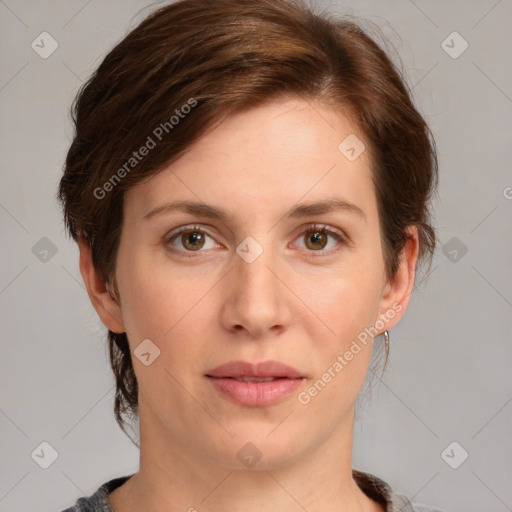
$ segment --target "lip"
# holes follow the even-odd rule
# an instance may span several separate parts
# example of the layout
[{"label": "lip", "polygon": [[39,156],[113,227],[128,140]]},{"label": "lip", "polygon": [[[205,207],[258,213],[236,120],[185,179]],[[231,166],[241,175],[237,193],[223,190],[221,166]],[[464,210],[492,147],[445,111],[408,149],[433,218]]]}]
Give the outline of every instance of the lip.
[{"label": "lip", "polygon": [[[220,394],[231,401],[242,405],[253,406],[264,406],[278,402],[295,391],[306,378],[297,370],[283,363],[275,361],[266,361],[255,364],[243,361],[235,361],[220,366],[210,371],[205,375],[207,379]],[[277,379],[272,381],[248,382],[237,380],[243,378],[272,378]]]}]

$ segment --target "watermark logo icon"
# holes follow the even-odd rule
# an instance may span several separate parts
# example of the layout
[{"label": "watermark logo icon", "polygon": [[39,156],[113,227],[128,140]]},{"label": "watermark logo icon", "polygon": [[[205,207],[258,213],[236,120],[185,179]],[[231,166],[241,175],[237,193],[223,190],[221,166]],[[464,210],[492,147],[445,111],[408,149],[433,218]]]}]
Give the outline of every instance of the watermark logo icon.
[{"label": "watermark logo icon", "polygon": [[47,442],[43,441],[35,448],[31,454],[31,458],[43,469],[49,468],[57,459],[59,455],[57,451]]},{"label": "watermark logo icon", "polygon": [[59,45],[57,41],[47,32],[42,32],[31,42],[31,47],[42,59],[46,59],[50,57],[57,49]]},{"label": "watermark logo icon", "polygon": [[469,46],[468,42],[462,37],[460,33],[454,31],[447,36],[442,42],[440,47],[453,59],[457,59],[466,51]]},{"label": "watermark logo icon", "polygon": [[456,263],[461,260],[464,255],[468,252],[468,248],[460,239],[456,237],[452,237],[447,243],[443,245],[442,250],[443,253],[451,262]]},{"label": "watermark logo icon", "polygon": [[251,263],[255,261],[263,252],[263,248],[252,236],[248,236],[237,246],[236,251],[238,255],[242,257],[247,263]]},{"label": "watermark logo icon", "polygon": [[349,161],[353,162],[364,152],[366,148],[364,143],[354,134],[350,134],[339,144],[338,149]]},{"label": "watermark logo icon", "polygon": [[460,467],[467,459],[469,455],[467,451],[457,441],[453,441],[441,452],[441,457],[452,469],[456,469]]},{"label": "watermark logo icon", "polygon": [[57,247],[51,240],[46,237],[42,237],[32,248],[32,252],[41,262],[46,263],[57,253]]},{"label": "watermark logo icon", "polygon": [[146,366],[150,365],[159,357],[161,352],[159,348],[149,339],[144,339],[134,350],[134,355]]},{"label": "watermark logo icon", "polygon": [[246,467],[251,468],[261,459],[262,455],[261,451],[252,443],[248,442],[237,452],[237,457]]}]

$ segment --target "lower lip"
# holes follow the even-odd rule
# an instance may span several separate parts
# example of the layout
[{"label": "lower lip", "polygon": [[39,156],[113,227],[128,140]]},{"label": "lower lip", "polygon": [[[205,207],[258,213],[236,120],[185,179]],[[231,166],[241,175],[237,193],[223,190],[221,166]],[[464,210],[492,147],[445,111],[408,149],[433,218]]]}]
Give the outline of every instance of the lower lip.
[{"label": "lower lip", "polygon": [[295,391],[300,385],[304,379],[300,378],[295,379],[285,378],[277,379],[273,381],[253,382],[246,382],[240,381],[230,378],[224,378],[206,377],[219,392],[232,401],[239,404],[250,406],[263,406],[272,404],[281,400]]}]

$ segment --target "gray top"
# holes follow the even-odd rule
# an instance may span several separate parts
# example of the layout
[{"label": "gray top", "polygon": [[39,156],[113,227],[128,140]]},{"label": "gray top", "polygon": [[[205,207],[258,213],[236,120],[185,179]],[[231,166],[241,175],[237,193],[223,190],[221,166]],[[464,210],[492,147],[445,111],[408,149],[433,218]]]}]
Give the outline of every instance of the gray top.
[{"label": "gray top", "polygon": [[[404,495],[394,492],[388,483],[371,474],[353,469],[353,477],[359,487],[367,496],[384,505],[386,512],[446,512],[440,509],[431,507],[417,503],[414,503]],[[109,481],[100,486],[96,492],[88,497],[80,497],[74,505],[61,512],[114,512],[108,499],[108,495],[133,475],[130,475],[117,478]]]}]

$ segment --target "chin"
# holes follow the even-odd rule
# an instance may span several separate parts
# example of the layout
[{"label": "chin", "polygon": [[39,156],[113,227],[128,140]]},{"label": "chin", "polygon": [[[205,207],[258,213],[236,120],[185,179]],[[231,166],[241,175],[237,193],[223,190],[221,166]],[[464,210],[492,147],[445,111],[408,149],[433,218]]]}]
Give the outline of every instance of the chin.
[{"label": "chin", "polygon": [[[221,465],[230,470],[272,470],[289,464],[303,455],[307,450],[307,438],[311,433],[301,435],[297,432],[291,432],[290,429],[276,423],[254,424],[248,425],[246,421],[245,425],[240,425],[236,428],[232,425],[228,429],[233,436],[223,435],[221,441],[218,437],[211,439],[212,445],[203,448],[208,451],[217,464]],[[310,444],[314,444],[313,439]]]}]

